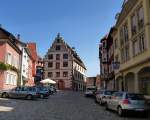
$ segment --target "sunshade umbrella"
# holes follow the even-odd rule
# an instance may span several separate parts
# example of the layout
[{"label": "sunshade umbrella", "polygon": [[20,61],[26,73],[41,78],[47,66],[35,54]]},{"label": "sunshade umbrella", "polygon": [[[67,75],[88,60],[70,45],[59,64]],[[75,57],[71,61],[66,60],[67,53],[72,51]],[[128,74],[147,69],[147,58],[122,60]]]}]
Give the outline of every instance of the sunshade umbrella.
[{"label": "sunshade umbrella", "polygon": [[45,79],[40,81],[41,83],[45,83],[56,84],[56,82],[48,78],[49,79]]}]

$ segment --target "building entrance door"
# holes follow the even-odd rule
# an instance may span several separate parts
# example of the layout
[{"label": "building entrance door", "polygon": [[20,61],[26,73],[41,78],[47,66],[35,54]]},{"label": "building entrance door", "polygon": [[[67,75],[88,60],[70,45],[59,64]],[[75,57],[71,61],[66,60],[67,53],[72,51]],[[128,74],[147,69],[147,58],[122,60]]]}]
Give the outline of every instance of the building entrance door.
[{"label": "building entrance door", "polygon": [[64,81],[60,80],[59,82],[58,80],[58,89],[62,90],[65,89]]}]

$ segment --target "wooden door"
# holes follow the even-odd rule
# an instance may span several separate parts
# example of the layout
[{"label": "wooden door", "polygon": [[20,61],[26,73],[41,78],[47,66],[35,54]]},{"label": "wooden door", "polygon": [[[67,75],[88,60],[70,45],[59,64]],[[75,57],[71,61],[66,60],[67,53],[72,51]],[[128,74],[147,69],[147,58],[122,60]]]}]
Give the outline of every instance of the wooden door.
[{"label": "wooden door", "polygon": [[65,89],[64,82],[65,81],[60,80],[58,83],[58,89],[63,90]]}]

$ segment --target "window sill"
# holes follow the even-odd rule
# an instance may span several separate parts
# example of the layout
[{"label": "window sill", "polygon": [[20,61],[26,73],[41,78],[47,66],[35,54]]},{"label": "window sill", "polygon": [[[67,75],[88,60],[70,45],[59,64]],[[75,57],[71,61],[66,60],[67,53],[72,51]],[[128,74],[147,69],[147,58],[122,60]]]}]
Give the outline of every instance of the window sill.
[{"label": "window sill", "polygon": [[15,86],[17,85],[6,83],[5,84],[6,85],[10,85]]}]

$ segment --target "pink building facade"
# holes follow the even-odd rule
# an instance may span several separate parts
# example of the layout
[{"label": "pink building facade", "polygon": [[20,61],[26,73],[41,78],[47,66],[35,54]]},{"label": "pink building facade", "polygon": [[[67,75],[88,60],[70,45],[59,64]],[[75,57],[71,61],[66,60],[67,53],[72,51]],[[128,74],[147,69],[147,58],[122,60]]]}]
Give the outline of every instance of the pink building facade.
[{"label": "pink building facade", "polygon": [[[20,62],[19,64],[20,60],[20,56],[21,52],[18,47],[14,44],[13,45],[13,41],[14,37],[11,34],[4,30],[5,29],[0,28],[0,89],[10,89],[16,87],[17,85],[18,80],[19,76]],[[7,67],[6,69],[6,66],[9,66],[9,68]],[[5,67],[5,68],[3,67],[4,65]]]}]

